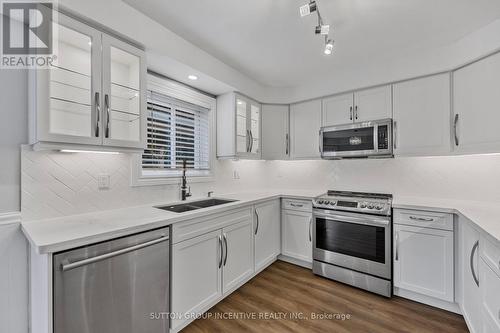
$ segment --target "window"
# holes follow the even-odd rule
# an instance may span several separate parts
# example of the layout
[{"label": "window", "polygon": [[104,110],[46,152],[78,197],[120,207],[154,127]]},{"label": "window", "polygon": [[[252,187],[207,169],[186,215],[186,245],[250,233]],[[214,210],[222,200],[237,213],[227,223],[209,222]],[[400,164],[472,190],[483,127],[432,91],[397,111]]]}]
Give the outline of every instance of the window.
[{"label": "window", "polygon": [[[183,164],[185,160],[188,171],[188,176],[200,178],[210,176],[211,160],[211,133],[212,115],[215,105],[215,99],[172,81],[154,76],[149,74],[148,81],[147,104],[147,146],[136,165],[135,180],[133,177],[133,185],[149,185],[169,183],[168,178],[181,177]],[[176,182],[175,178],[171,182]]]}]

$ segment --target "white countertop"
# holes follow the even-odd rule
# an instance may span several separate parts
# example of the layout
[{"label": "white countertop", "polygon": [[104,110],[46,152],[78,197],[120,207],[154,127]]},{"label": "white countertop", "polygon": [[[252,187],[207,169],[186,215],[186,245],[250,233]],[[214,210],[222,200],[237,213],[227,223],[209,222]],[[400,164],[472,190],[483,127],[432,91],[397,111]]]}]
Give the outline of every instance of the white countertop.
[{"label": "white countertop", "polygon": [[[213,213],[217,213],[250,205],[275,198],[286,197],[301,199],[310,199],[326,192],[326,190],[320,191],[301,191],[290,190],[286,191],[253,192],[220,195],[215,198],[233,199],[238,201],[222,205],[180,213],[169,212],[154,207],[176,204],[181,202],[159,202],[145,205],[63,217],[22,222],[22,230],[36,251],[41,254],[57,252],[119,237],[170,225],[174,223]],[[208,199],[204,198],[194,198],[185,202]]]},{"label": "white countertop", "polygon": [[[175,213],[155,208],[155,206],[171,205],[179,202],[160,202],[146,205],[98,212],[57,218],[23,222],[22,227],[24,233],[37,252],[41,254],[57,252],[110,239],[165,226],[212,213],[217,213],[250,205],[275,198],[286,197],[300,199],[310,199],[323,194],[326,190],[311,191],[279,190],[275,191],[227,194],[215,196],[219,198],[238,200],[232,203],[181,213]],[[463,215],[500,243],[500,203],[489,203],[470,201],[442,199],[427,197],[395,197],[393,201],[393,208],[399,208],[436,211]],[[190,201],[202,200],[207,198],[194,198]]]}]

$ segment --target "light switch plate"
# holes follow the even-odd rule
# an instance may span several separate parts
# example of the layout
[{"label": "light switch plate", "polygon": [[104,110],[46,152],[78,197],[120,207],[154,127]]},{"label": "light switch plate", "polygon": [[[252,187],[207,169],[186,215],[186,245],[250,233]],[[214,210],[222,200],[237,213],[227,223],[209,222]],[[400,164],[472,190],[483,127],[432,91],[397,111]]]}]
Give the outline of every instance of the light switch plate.
[{"label": "light switch plate", "polygon": [[98,189],[101,190],[106,190],[110,188],[110,175],[106,174],[101,174],[97,176],[98,184]]}]

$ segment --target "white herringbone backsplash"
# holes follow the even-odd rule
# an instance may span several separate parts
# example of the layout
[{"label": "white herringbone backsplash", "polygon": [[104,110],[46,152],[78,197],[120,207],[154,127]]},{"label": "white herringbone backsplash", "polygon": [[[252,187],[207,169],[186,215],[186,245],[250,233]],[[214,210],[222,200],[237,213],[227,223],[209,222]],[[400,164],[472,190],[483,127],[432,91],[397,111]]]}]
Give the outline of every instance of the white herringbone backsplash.
[{"label": "white herringbone backsplash", "polygon": [[[481,201],[500,202],[500,155],[475,155],[467,156],[432,157],[361,160],[321,161],[216,161],[213,167],[214,181],[205,183],[190,183],[194,197],[205,197],[208,190],[215,190],[215,196],[240,191],[262,191],[280,189],[312,189],[322,191],[329,189],[390,193],[405,196],[421,196]],[[132,156],[128,154],[110,155],[75,153],[63,153],[51,151],[36,152],[24,147],[22,151],[21,202],[23,220],[28,220],[62,216],[146,204],[174,201],[179,200],[179,185],[142,186],[131,187],[131,164]],[[109,190],[98,190],[97,178],[101,173],[110,175],[111,182]]]},{"label": "white herringbone backsplash", "polygon": [[[33,151],[23,146],[21,162],[22,166],[21,183],[21,207],[23,219],[28,220],[62,216],[131,206],[163,201],[171,201],[178,200],[178,185],[167,185],[131,187],[131,173],[130,168],[131,156],[127,154],[108,155],[104,154],[67,153],[49,151]],[[97,176],[101,174],[110,175],[110,188],[106,190],[98,190]]]}]

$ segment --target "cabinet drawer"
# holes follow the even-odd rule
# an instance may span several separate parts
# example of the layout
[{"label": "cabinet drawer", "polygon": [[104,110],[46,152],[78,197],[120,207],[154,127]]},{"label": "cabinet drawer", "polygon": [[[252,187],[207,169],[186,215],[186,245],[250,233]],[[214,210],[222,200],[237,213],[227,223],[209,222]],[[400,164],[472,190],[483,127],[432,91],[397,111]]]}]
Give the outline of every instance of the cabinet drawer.
[{"label": "cabinet drawer", "polygon": [[453,229],[453,215],[448,213],[444,213],[425,211],[416,210],[394,209],[394,224],[399,224],[431,228],[452,231]]},{"label": "cabinet drawer", "polygon": [[300,211],[311,212],[312,212],[312,201],[310,200],[301,200],[287,199],[283,199],[283,209]]},{"label": "cabinet drawer", "polygon": [[249,207],[244,209],[234,210],[223,213],[215,214],[173,224],[172,229],[172,243],[174,244],[184,240],[192,238],[236,223],[253,219],[253,209]]},{"label": "cabinet drawer", "polygon": [[483,316],[489,314],[495,321],[498,326],[500,326],[500,279],[493,271],[485,262],[484,260],[480,260],[480,275],[481,290],[483,302]]},{"label": "cabinet drawer", "polygon": [[498,275],[500,280],[500,248],[484,237],[481,237],[480,246],[480,255],[487,265]]}]

